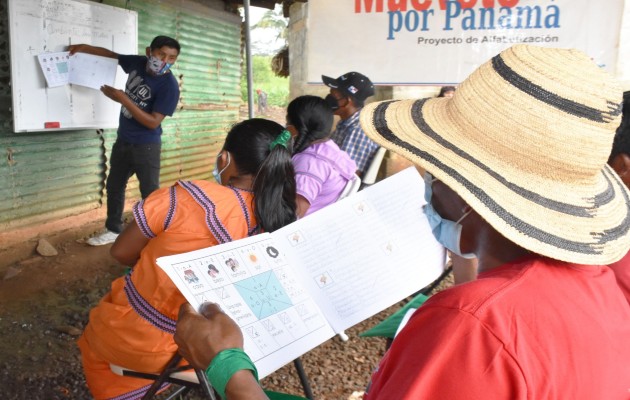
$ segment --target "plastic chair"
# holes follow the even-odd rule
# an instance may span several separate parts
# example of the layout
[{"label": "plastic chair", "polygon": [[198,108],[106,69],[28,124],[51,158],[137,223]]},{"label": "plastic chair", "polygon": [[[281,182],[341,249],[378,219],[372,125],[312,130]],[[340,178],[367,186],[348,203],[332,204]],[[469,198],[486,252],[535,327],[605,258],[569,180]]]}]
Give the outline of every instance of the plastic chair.
[{"label": "plastic chair", "polygon": [[[219,395],[215,393],[203,370],[194,369],[189,365],[178,366],[182,358],[178,353],[169,362],[167,366],[159,375],[151,373],[143,373],[128,369],[112,364],[110,364],[110,369],[118,375],[135,377],[154,380],[154,382],[142,398],[142,400],[154,399],[157,392],[168,383],[176,384],[180,386],[164,400],[172,400],[176,398],[180,399],[188,393],[192,388],[201,388],[206,399],[216,400],[221,399]],[[306,398],[298,396],[277,392],[264,390],[270,400],[306,400]],[[301,366],[301,362],[298,361],[302,374],[299,374],[301,380],[305,377],[304,372]],[[309,399],[313,398],[309,385],[308,390],[310,395]]]},{"label": "plastic chair", "polygon": [[387,151],[384,147],[380,147],[375,154],[371,162],[362,179],[362,183],[361,188],[364,188],[370,186],[376,182],[376,179],[386,152]]},{"label": "plastic chair", "polygon": [[186,394],[193,388],[201,388],[206,398],[210,400],[216,400],[220,398],[214,391],[203,370],[194,369],[191,365],[179,365],[182,359],[179,354],[175,354],[164,369],[158,374],[141,372],[110,364],[110,368],[116,375],[136,377],[154,381],[142,398],[142,400],[153,399],[157,392],[168,384],[174,384],[180,386],[164,400],[170,400]]},{"label": "plastic chair", "polygon": [[349,181],[348,182],[341,193],[337,201],[338,201],[351,195],[359,191],[360,187],[361,187],[362,181],[356,174],[353,179]]}]

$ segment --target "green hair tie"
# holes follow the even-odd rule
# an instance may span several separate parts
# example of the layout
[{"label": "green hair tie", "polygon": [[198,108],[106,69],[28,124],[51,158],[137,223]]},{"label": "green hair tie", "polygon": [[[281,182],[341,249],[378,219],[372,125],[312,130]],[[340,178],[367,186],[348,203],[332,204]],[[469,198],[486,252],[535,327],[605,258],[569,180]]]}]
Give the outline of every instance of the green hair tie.
[{"label": "green hair tie", "polygon": [[268,149],[272,150],[278,145],[280,145],[286,148],[288,148],[288,142],[289,142],[291,138],[291,134],[288,130],[284,129],[270,144]]}]

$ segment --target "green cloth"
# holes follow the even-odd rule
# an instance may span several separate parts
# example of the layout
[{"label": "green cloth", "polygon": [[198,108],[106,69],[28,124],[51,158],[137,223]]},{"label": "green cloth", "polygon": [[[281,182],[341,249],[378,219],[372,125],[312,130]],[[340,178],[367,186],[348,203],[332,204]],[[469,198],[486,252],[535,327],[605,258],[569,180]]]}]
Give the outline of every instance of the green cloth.
[{"label": "green cloth", "polygon": [[269,391],[265,390],[265,394],[269,397],[270,400],[307,400],[303,397],[298,396],[277,392]]},{"label": "green cloth", "polygon": [[418,308],[429,298],[423,294],[419,294],[408,303],[386,319],[372,328],[360,334],[361,337],[373,337],[377,336],[379,337],[394,338],[396,332],[404,316],[410,308]]},{"label": "green cloth", "polygon": [[213,358],[205,372],[209,381],[222,398],[226,399],[225,390],[228,383],[233,374],[240,370],[246,369],[251,370],[256,380],[258,381],[258,373],[254,364],[242,348],[225,349],[220,352]]}]

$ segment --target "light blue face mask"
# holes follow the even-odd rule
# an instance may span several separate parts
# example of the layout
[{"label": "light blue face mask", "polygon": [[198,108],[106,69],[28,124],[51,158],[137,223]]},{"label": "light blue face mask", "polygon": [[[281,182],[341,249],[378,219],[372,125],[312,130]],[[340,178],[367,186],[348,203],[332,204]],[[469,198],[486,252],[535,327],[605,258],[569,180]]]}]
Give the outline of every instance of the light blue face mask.
[{"label": "light blue face mask", "polygon": [[430,174],[425,173],[424,177],[425,185],[425,199],[427,202],[423,209],[428,220],[433,234],[438,242],[453,253],[467,259],[475,258],[475,253],[462,253],[460,247],[462,228],[461,221],[470,214],[472,210],[466,211],[460,219],[455,222],[441,217],[434,208],[431,203],[432,193],[432,184],[434,180]]},{"label": "light blue face mask", "polygon": [[152,55],[148,58],[147,67],[153,74],[157,75],[161,75],[167,72],[173,64],[170,64]]},{"label": "light blue face mask", "polygon": [[213,172],[213,176],[216,182],[221,185],[222,184],[221,179],[221,174],[227,169],[230,164],[231,161],[229,152],[227,152],[228,161],[225,167],[219,171],[218,168],[218,160],[221,154],[220,152],[218,156],[217,157],[217,161],[214,168]]}]

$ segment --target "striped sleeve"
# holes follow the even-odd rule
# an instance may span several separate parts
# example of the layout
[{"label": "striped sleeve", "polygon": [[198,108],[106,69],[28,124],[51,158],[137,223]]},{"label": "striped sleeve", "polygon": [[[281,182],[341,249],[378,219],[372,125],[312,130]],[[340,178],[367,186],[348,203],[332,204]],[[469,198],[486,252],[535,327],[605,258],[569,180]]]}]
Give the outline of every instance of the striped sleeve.
[{"label": "striped sleeve", "polygon": [[170,187],[158,189],[146,198],[138,202],[134,205],[132,210],[134,218],[140,230],[144,236],[150,239],[155,237],[168,228],[173,218],[176,207],[175,189]]}]

